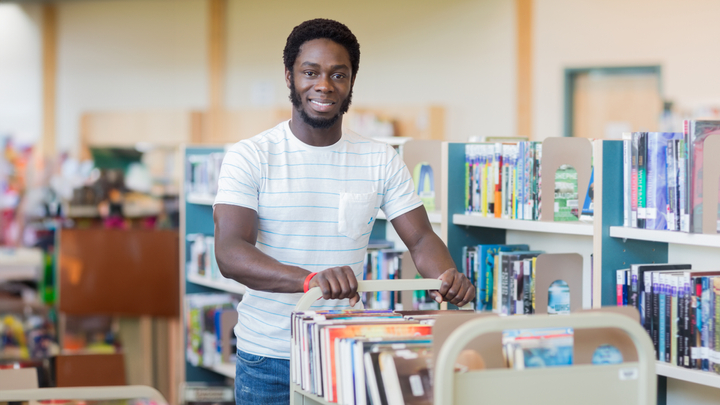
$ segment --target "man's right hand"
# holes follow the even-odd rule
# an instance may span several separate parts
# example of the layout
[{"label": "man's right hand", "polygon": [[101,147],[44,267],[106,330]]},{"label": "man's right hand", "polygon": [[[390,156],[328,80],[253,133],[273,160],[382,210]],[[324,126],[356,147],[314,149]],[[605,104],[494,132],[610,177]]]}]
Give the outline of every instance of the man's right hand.
[{"label": "man's right hand", "polygon": [[358,285],[357,280],[350,266],[343,266],[341,267],[335,267],[326,269],[317,273],[309,282],[309,288],[318,287],[321,289],[323,298],[327,300],[332,299],[343,299],[348,298],[350,307],[354,306],[361,298],[357,292]]}]

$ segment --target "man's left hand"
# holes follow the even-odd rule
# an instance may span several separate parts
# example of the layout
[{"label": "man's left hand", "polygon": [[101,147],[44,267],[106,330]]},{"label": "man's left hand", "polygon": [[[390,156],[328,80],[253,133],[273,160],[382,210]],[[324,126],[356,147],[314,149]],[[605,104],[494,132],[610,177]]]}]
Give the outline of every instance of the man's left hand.
[{"label": "man's left hand", "polygon": [[454,267],[445,271],[438,279],[443,281],[439,290],[430,292],[431,297],[440,303],[444,300],[459,307],[461,307],[472,301],[475,295],[475,288],[467,277],[463,274],[458,272]]}]

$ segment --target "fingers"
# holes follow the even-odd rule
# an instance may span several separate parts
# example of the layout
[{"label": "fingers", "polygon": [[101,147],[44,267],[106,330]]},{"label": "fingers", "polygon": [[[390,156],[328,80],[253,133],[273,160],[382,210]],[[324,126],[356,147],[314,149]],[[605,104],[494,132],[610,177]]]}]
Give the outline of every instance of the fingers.
[{"label": "fingers", "polygon": [[359,293],[355,293],[355,295],[349,299],[349,305],[352,307],[354,307],[360,300],[361,299]]},{"label": "fingers", "polygon": [[343,266],[341,267],[329,268],[318,273],[311,281],[311,287],[315,284],[321,289],[324,299],[328,300],[333,299],[343,299],[348,298],[356,300],[350,304],[353,305],[358,302],[359,298],[357,291],[358,286],[356,277],[349,266]]},{"label": "fingers", "polygon": [[463,306],[472,300],[475,295],[475,289],[471,282],[467,278],[464,274],[460,273],[455,269],[449,269],[440,276],[442,283],[440,290],[437,291],[444,299],[446,301],[459,307]]}]

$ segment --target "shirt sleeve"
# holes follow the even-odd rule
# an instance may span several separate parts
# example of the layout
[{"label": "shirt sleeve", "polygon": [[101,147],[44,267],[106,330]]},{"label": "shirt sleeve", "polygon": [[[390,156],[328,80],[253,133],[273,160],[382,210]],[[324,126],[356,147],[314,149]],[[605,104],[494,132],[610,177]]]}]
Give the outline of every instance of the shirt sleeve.
[{"label": "shirt sleeve", "polygon": [[414,183],[406,165],[392,146],[387,145],[386,160],[386,179],[384,183],[384,187],[382,203],[380,207],[386,215],[387,219],[391,220],[422,205],[420,198],[415,192]]},{"label": "shirt sleeve", "polygon": [[258,211],[258,201],[261,178],[261,165],[258,151],[250,141],[240,141],[231,147],[227,152],[223,160],[218,181],[218,191],[213,205],[224,204],[246,207]]}]

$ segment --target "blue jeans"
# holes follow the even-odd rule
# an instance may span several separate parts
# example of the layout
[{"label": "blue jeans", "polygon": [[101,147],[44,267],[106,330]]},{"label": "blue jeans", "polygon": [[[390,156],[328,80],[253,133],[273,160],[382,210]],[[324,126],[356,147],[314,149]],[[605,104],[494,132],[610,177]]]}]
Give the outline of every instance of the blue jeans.
[{"label": "blue jeans", "polygon": [[264,357],[251,354],[238,350],[237,355],[235,385],[235,399],[237,405],[289,405],[289,391],[290,387],[289,368],[289,360]]}]

